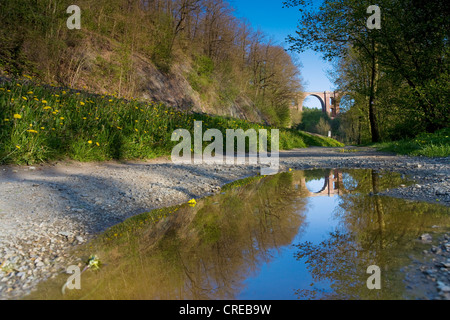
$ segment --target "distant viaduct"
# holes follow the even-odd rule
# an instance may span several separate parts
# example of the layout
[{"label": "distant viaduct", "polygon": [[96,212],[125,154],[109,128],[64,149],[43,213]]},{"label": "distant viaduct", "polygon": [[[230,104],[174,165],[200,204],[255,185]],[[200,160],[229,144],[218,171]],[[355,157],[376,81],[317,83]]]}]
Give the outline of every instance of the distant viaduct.
[{"label": "distant viaduct", "polygon": [[298,95],[297,99],[294,100],[291,107],[292,110],[296,110],[299,112],[303,112],[303,103],[306,98],[310,96],[314,96],[314,97],[318,98],[321,103],[322,107],[322,112],[328,114],[332,118],[336,117],[340,112],[340,102],[342,97],[347,94],[345,92],[329,91],[322,92],[304,92]]}]

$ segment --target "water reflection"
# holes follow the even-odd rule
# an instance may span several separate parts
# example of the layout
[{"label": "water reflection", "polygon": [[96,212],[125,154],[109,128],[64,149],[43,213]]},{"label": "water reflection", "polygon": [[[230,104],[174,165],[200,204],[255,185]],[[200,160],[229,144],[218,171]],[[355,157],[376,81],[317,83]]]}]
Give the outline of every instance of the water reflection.
[{"label": "water reflection", "polygon": [[[301,187],[306,188],[308,192],[305,193],[305,196],[309,197],[326,196],[338,195],[343,194],[348,192],[348,191],[343,184],[343,175],[341,171],[337,170],[318,170],[318,172],[310,173],[307,177],[303,175],[303,177],[296,177],[299,179],[294,182],[297,188]],[[315,178],[318,176],[319,179]]]},{"label": "water reflection", "polygon": [[[355,189],[366,194],[354,193],[346,193],[341,196],[341,201],[334,211],[334,218],[338,223],[337,227],[326,235],[326,239],[316,244],[306,241],[295,245],[297,249],[295,256],[300,262],[305,263],[316,284],[312,290],[303,288],[296,290],[298,297],[304,299],[405,299],[404,276],[399,270],[410,261],[409,255],[419,252],[420,247],[415,240],[426,231],[430,231],[435,224],[448,228],[450,224],[450,213],[448,208],[422,203],[411,202],[379,196],[378,193],[393,182],[391,175],[381,175],[374,171],[367,172],[361,171],[355,171],[350,175],[359,183]],[[372,265],[377,265],[383,270],[382,285],[382,290],[371,291],[366,288],[367,275],[365,270]],[[327,282],[328,288],[321,288],[320,282]]]},{"label": "water reflection", "polygon": [[[413,240],[433,225],[450,226],[449,211],[444,207],[377,196],[379,191],[405,183],[398,174],[383,174],[368,170],[318,170],[314,171],[283,173],[272,177],[247,179],[230,186],[224,194],[203,199],[194,207],[186,205],[152,212],[129,220],[111,229],[87,249],[85,254],[97,253],[107,266],[97,273],[89,272],[82,275],[82,291],[72,291],[62,298],[59,290],[67,277],[63,276],[42,285],[29,299],[297,299],[342,298],[371,299],[391,297],[400,298],[405,290],[399,268],[408,262],[407,254],[412,252],[417,244]],[[366,268],[374,264],[380,266],[385,274],[383,278],[383,290],[376,292],[367,290],[365,283],[367,279]],[[311,188],[311,183],[322,181],[318,188]]]}]

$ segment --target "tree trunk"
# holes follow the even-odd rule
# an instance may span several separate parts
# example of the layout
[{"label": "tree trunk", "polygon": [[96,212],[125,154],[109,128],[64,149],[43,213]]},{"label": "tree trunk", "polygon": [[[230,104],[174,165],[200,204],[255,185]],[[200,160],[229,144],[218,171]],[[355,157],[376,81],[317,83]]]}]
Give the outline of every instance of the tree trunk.
[{"label": "tree trunk", "polygon": [[383,239],[385,227],[385,223],[384,216],[385,215],[383,206],[381,200],[379,196],[379,178],[378,173],[376,173],[373,169],[372,171],[372,189],[374,194],[375,200],[375,208],[377,215],[378,219],[379,241],[379,248],[382,249],[384,248],[384,243]]},{"label": "tree trunk", "polygon": [[373,54],[371,60],[371,77],[369,101],[369,118],[371,130],[372,140],[373,144],[374,143],[380,142],[380,137],[376,115],[376,87],[378,79],[378,68],[377,55],[376,46],[373,40],[372,44],[373,46]]}]

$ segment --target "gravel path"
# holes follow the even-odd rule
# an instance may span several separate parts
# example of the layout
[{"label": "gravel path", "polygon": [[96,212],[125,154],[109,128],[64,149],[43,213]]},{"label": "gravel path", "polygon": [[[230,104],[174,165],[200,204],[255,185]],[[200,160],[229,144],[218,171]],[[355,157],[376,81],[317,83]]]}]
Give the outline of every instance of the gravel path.
[{"label": "gravel path", "polygon": [[[126,162],[84,163],[68,162],[35,166],[0,166],[0,286],[0,299],[18,299],[31,291],[37,283],[65,269],[72,248],[87,241],[97,234],[130,217],[157,208],[183,203],[193,198],[197,198],[220,191],[220,187],[235,180],[258,174],[260,170],[259,166],[191,165],[174,165],[167,158],[143,162]],[[388,195],[402,198],[432,202],[450,206],[450,158],[433,159],[396,156],[377,152],[370,148],[353,148],[340,148],[312,148],[289,151],[280,153],[281,172],[291,169],[337,168],[344,169],[356,168],[388,170],[406,174],[415,179],[418,183],[412,186],[388,191]],[[440,253],[443,258],[450,258],[450,247],[444,247],[448,240],[443,239],[443,249]]]}]

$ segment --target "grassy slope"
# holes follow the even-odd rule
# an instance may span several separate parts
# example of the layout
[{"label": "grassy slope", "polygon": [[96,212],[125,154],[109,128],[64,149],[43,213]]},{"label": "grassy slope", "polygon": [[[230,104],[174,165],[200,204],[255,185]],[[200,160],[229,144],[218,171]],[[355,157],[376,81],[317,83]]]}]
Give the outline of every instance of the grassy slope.
[{"label": "grassy slope", "polygon": [[375,144],[374,146],[381,151],[388,151],[406,155],[433,157],[446,157],[450,156],[450,127],[442,130],[438,131],[433,134],[422,134],[413,139]]},{"label": "grassy slope", "polygon": [[[29,164],[68,158],[80,161],[101,161],[113,159],[148,159],[171,154],[172,147],[177,143],[170,140],[175,129],[184,128],[193,131],[194,120],[203,121],[203,129],[216,128],[224,132],[228,129],[272,129],[269,127],[237,119],[216,116],[189,114],[157,103],[146,103],[135,100],[118,99],[113,95],[98,95],[85,92],[34,84],[32,81],[8,81],[0,84],[0,163]],[[294,130],[282,129],[280,133],[280,149],[302,148],[313,145],[320,146],[342,146],[339,142],[331,139],[318,137]]]}]

